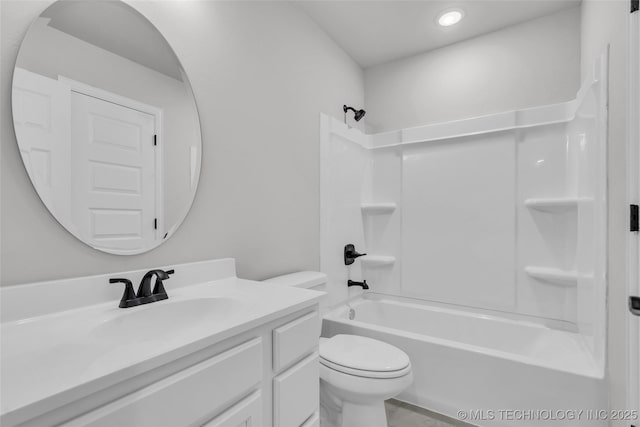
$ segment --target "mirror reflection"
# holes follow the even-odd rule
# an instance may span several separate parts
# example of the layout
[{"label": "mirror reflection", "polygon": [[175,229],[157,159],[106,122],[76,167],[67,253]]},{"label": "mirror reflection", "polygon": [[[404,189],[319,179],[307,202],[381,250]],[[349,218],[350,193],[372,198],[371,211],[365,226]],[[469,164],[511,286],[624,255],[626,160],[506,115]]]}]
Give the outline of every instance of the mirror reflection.
[{"label": "mirror reflection", "polygon": [[200,168],[201,140],[199,120],[194,97],[186,75],[169,44],[151,23],[131,7],[119,1],[58,1],[45,10],[31,26],[21,46],[14,72],[12,96],[14,126],[24,165],[40,197],[54,217],[69,231],[85,243],[97,249],[114,254],[134,254],[148,251],[165,241],[178,227],[188,212],[196,190]]}]

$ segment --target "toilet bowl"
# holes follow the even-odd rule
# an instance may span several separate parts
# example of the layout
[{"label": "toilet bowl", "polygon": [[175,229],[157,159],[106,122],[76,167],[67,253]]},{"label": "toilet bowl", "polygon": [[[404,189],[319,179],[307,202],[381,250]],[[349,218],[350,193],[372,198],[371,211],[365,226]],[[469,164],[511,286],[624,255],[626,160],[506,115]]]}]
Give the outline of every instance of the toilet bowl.
[{"label": "toilet bowl", "polygon": [[324,427],[387,427],[384,400],[394,397],[409,386],[413,379],[410,361],[406,353],[392,345],[366,337],[351,335],[337,335],[331,338],[320,338],[321,415]]},{"label": "toilet bowl", "polygon": [[[356,335],[336,335],[331,338],[320,338],[319,348],[320,362],[320,415],[322,427],[387,427],[384,401],[397,395],[409,386],[413,380],[411,364],[408,355],[396,347],[378,340]],[[316,272],[299,272],[266,280],[268,283],[322,290],[326,282],[326,275]]]}]

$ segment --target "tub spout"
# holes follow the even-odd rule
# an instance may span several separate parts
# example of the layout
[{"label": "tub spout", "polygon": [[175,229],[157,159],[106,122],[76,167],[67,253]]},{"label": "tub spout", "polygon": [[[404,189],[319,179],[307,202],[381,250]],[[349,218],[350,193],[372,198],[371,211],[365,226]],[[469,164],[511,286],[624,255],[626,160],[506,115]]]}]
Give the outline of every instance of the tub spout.
[{"label": "tub spout", "polygon": [[369,288],[369,287],[366,280],[364,280],[361,282],[354,281],[352,280],[348,280],[348,287],[357,286],[361,286],[363,290],[368,290]]}]

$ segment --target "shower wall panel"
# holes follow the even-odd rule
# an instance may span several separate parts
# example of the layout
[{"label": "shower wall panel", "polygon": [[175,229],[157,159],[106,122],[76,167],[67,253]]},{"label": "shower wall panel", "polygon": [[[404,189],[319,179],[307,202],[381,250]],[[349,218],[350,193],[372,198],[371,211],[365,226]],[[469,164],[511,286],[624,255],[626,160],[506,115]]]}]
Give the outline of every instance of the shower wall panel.
[{"label": "shower wall panel", "polygon": [[371,175],[372,153],[365,146],[366,135],[361,132],[325,115],[321,114],[320,119],[321,141],[321,173],[320,206],[321,213],[320,236],[321,253],[320,261],[321,271],[328,275],[327,289],[328,297],[325,301],[326,306],[333,306],[347,299],[349,292],[354,293],[358,290],[347,288],[347,279],[363,280],[359,261],[348,268],[344,265],[343,248],[348,243],[354,244],[359,251],[365,251],[365,233],[361,211],[361,199],[369,197],[371,190]]},{"label": "shower wall panel", "polygon": [[564,200],[573,194],[568,187],[568,177],[573,169],[568,160],[569,141],[567,135],[566,123],[561,123],[524,129],[518,132],[518,155],[517,166],[518,170],[517,231],[518,235],[517,258],[517,276],[518,312],[537,317],[563,320],[575,322],[576,316],[576,288],[572,286],[561,286],[530,276],[527,272],[528,266],[541,266],[558,271],[575,271],[576,231],[576,210],[569,204],[566,210],[555,210],[550,208],[545,210],[533,209],[527,205],[527,200]]},{"label": "shower wall panel", "polygon": [[516,301],[515,276],[515,249],[516,145],[514,131],[491,134],[410,146],[405,149],[403,159],[403,189],[402,290],[404,295],[449,303],[510,311],[514,310]]}]

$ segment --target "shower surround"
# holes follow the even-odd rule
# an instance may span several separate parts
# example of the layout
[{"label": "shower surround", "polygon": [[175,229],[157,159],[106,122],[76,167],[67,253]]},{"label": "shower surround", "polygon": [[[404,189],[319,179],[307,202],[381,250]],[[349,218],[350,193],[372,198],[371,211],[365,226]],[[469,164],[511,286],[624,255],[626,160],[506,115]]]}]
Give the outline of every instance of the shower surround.
[{"label": "shower surround", "polygon": [[[503,392],[518,393],[524,406],[512,409],[561,408],[607,409],[604,379],[606,327],[606,219],[607,53],[601,56],[574,101],[367,136],[326,115],[321,116],[321,270],[329,275],[329,305],[337,308],[325,320],[324,334],[358,333],[384,339],[406,350],[413,361],[433,361],[415,364],[416,384],[399,398],[454,416],[453,411],[478,408],[504,409],[504,394],[490,389],[481,375],[454,382],[467,392],[444,393],[446,378],[456,378],[456,359],[466,368],[487,369],[498,377],[508,368],[515,378],[533,380],[517,388],[502,383]],[[403,323],[397,305],[408,304],[403,309],[426,310],[424,326]],[[349,242],[368,254],[345,268],[341,250]],[[371,294],[363,300],[361,289],[346,289],[348,280],[367,280]],[[552,395],[553,382],[532,381],[544,377],[559,379],[566,399]],[[510,354],[494,344],[502,340],[518,341]],[[467,331],[473,324],[473,334],[455,333],[450,324],[459,316],[458,328]],[[355,320],[343,314],[347,300],[355,309]],[[447,344],[436,352],[443,357],[434,360],[433,340]],[[496,325],[508,325],[511,334],[496,333]],[[415,342],[431,342],[429,347]],[[500,424],[496,419],[484,424]],[[407,334],[415,341],[405,341]]]}]

